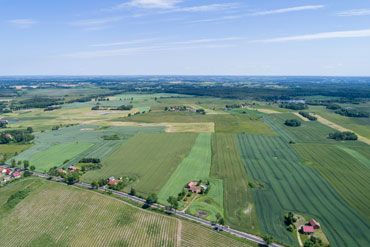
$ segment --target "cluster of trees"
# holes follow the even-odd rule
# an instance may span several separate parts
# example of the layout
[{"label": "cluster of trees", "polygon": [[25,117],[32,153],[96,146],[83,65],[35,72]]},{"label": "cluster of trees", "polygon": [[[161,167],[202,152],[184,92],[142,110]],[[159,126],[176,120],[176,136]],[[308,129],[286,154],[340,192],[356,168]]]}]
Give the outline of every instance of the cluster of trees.
[{"label": "cluster of trees", "polygon": [[99,163],[101,162],[99,158],[84,158],[80,160],[79,163]]},{"label": "cluster of trees", "polygon": [[284,220],[285,218],[284,222],[287,226],[287,230],[291,232],[293,232],[294,228],[295,230],[296,228],[294,224],[297,220],[294,216],[295,215],[291,212],[288,212],[288,213],[284,215]]},{"label": "cluster of trees", "polygon": [[297,127],[301,126],[301,122],[299,120],[295,119],[288,119],[290,120],[286,120],[284,124],[291,127]]},{"label": "cluster of trees", "polygon": [[308,112],[300,111],[299,114],[304,117],[310,120],[311,121],[316,121],[317,119],[317,117],[313,116],[309,113]]},{"label": "cluster of trees", "polygon": [[345,116],[349,117],[364,118],[369,118],[369,113],[356,110],[357,109],[345,109],[341,108],[341,109],[335,111],[335,113]]},{"label": "cluster of trees", "polygon": [[7,126],[7,122],[0,121],[0,128],[6,128]]},{"label": "cluster of trees", "polygon": [[131,110],[133,107],[133,105],[122,105],[118,107],[114,110],[119,110],[124,111]]},{"label": "cluster of trees", "polygon": [[30,129],[26,128],[28,129],[22,130],[8,130],[1,132],[0,133],[0,144],[17,143],[28,143],[34,139],[34,136],[31,131],[30,133],[31,129],[33,132],[32,128]]},{"label": "cluster of trees", "polygon": [[358,138],[356,134],[355,133],[346,131],[347,132],[338,132],[330,133],[329,135],[329,139],[333,139],[338,141],[339,140],[357,140]]},{"label": "cluster of trees", "polygon": [[89,170],[94,170],[101,169],[103,165],[100,163],[83,163],[85,164],[81,165],[81,171],[84,172],[88,171]]},{"label": "cluster of trees", "polygon": [[327,103],[326,108],[331,110],[335,110],[342,109],[340,108],[342,107],[337,104],[330,103],[332,104],[328,104]]},{"label": "cluster of trees", "polygon": [[282,103],[281,105],[280,103],[280,108],[284,108],[294,110],[303,110],[308,109],[308,106],[306,104],[300,103]]},{"label": "cluster of trees", "polygon": [[109,136],[106,135],[101,137],[105,140],[120,140],[121,139],[120,136],[119,136],[116,134]]},{"label": "cluster of trees", "polygon": [[312,236],[311,235],[310,239],[306,240],[304,243],[304,247],[319,247],[323,246],[322,240],[319,238]]},{"label": "cluster of trees", "polygon": [[24,100],[12,103],[11,105],[11,109],[13,110],[17,110],[35,108],[47,108],[53,105],[57,105],[64,104],[64,99],[57,98],[39,97],[35,97],[33,98]]}]

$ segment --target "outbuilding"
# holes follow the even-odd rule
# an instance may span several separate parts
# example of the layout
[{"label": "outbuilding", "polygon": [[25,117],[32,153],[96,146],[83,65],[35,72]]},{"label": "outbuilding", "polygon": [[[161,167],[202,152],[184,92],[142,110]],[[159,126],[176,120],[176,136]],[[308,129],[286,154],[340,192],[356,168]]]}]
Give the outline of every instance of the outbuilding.
[{"label": "outbuilding", "polygon": [[310,225],[315,229],[320,229],[320,225],[315,219],[311,218],[309,222]]},{"label": "outbuilding", "polygon": [[314,233],[314,229],[313,226],[302,226],[302,233],[306,234],[310,234]]}]

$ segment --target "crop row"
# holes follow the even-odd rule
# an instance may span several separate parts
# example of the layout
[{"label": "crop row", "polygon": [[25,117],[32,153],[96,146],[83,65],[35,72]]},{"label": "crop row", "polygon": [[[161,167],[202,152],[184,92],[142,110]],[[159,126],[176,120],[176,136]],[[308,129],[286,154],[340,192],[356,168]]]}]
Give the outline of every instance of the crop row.
[{"label": "crop row", "polygon": [[316,218],[321,224],[331,244],[335,246],[364,246],[370,242],[370,237],[367,233],[370,231],[370,224],[343,200],[321,176],[314,168],[299,164],[300,158],[294,150],[289,145],[286,141],[279,137],[272,137],[253,135],[238,135],[238,139],[241,155],[249,175],[254,179],[266,183],[267,190],[255,190],[254,195],[260,226],[263,232],[273,235],[277,239],[292,244],[296,244],[294,238],[285,228],[283,221],[283,216],[285,212],[290,211],[296,212]]}]

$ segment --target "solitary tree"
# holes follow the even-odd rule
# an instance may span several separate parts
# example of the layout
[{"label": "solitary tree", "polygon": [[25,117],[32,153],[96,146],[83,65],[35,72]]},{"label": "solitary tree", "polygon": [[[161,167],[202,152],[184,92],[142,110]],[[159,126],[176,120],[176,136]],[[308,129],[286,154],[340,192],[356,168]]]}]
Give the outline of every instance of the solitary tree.
[{"label": "solitary tree", "polygon": [[93,180],[91,184],[91,186],[94,190],[95,187],[96,189],[100,186],[99,185],[97,180]]},{"label": "solitary tree", "polygon": [[170,205],[171,210],[172,208],[176,210],[177,209],[179,205],[177,200],[178,199],[172,196],[169,196],[169,198],[167,200]]},{"label": "solitary tree", "polygon": [[146,201],[148,204],[152,204],[157,202],[158,198],[156,193],[151,193],[148,197]]},{"label": "solitary tree", "polygon": [[129,194],[133,196],[137,195],[136,194],[136,190],[132,187]]},{"label": "solitary tree", "polygon": [[29,166],[29,161],[28,160],[24,160],[23,163],[25,171],[26,170],[28,170]]},{"label": "solitary tree", "polygon": [[224,225],[225,223],[224,217],[223,219],[222,217],[218,219],[218,223],[221,225]]},{"label": "solitary tree", "polygon": [[31,165],[30,168],[31,171],[33,171],[37,168],[33,165]]},{"label": "solitary tree", "polygon": [[13,158],[11,161],[11,166],[14,167],[16,166],[16,162]]},{"label": "solitary tree", "polygon": [[267,245],[270,245],[273,241],[273,237],[268,235],[264,235],[266,236],[263,236],[263,239]]}]

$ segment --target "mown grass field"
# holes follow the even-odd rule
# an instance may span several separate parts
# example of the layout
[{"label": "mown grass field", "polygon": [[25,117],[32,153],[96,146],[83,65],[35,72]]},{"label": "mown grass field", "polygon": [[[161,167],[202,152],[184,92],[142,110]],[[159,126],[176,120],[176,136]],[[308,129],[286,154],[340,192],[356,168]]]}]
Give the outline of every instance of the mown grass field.
[{"label": "mown grass field", "polygon": [[273,235],[275,239],[291,244],[297,244],[293,236],[285,229],[283,216],[286,212],[291,211],[305,215],[315,217],[320,223],[331,245],[336,246],[366,246],[370,241],[370,237],[368,233],[370,230],[370,224],[345,202],[333,188],[324,180],[316,169],[308,166],[304,166],[300,164],[301,159],[293,149],[280,137],[270,137],[255,135],[238,135],[238,141],[243,161],[249,175],[254,179],[265,183],[267,188],[253,191],[259,222],[262,232]]},{"label": "mown grass field", "polygon": [[[161,190],[158,196],[161,203],[167,204],[166,200],[169,196],[173,196],[177,197],[178,193],[182,191],[186,184],[192,181],[199,180],[211,180],[209,175],[210,173],[212,153],[211,146],[211,134],[207,133],[200,133],[195,143],[187,157],[183,160],[172,175],[168,180]],[[219,211],[223,213],[222,209],[223,205],[223,192],[222,181],[213,182],[219,189],[213,189],[217,192],[212,192],[217,198],[212,198],[212,202],[217,203],[220,208]],[[214,218],[214,214],[212,217],[212,212],[208,212],[210,217]],[[209,196],[211,196],[212,184]]]},{"label": "mown grass field", "polygon": [[313,144],[298,144],[293,146],[303,158],[312,162],[312,166],[316,168],[320,173],[341,196],[350,205],[360,213],[365,218],[370,221],[370,170],[370,160],[359,154],[355,150],[344,147],[341,148],[333,145]]},{"label": "mown grass field", "polygon": [[159,192],[167,180],[190,151],[198,134],[188,133],[139,133],[122,145],[106,159],[104,160],[102,169],[91,171],[82,176],[82,181],[89,182],[101,178],[106,178],[113,176],[117,177],[127,175],[134,176],[138,179],[132,185],[140,194],[147,195],[152,192]]},{"label": "mown grass field", "polygon": [[[37,171],[42,171],[47,170],[55,165],[58,166],[62,166],[64,161],[70,159],[70,161],[65,165],[75,165],[81,158],[93,156],[91,157],[103,159],[110,154],[124,142],[139,132],[158,132],[163,130],[163,127],[118,127],[98,128],[97,126],[87,125],[77,125],[72,127],[61,128],[55,131],[47,131],[35,134],[35,145],[15,157],[15,161],[22,160],[29,160],[31,165],[35,165]],[[55,150],[51,149],[56,145],[60,145],[61,144],[75,144],[77,148],[75,149],[81,152],[76,153],[72,149],[73,156],[67,153],[62,155],[64,158],[61,162],[58,156],[53,154]],[[121,140],[109,141],[103,140],[101,136],[110,136],[116,134],[120,136]],[[81,149],[77,147],[82,146],[89,143],[90,147],[87,149]],[[46,155],[42,154],[46,151]],[[51,155],[47,153],[51,151]],[[40,157],[45,157],[41,159]]]},{"label": "mown grass field", "polygon": [[39,171],[46,171],[52,167],[56,166],[57,167],[62,165],[64,161],[71,159],[90,148],[94,144],[88,143],[68,143],[64,144],[57,144],[42,152],[35,154],[29,161],[31,165],[35,165]]},{"label": "mown grass field", "polygon": [[240,155],[237,141],[234,134],[220,134],[222,133],[212,135],[212,154],[213,152],[212,160],[211,175],[212,177],[222,179],[224,187],[224,201],[225,217],[227,224],[234,228],[244,231],[250,232],[259,233],[259,229],[257,219],[254,202],[252,196],[252,189],[248,188],[248,176]]}]

